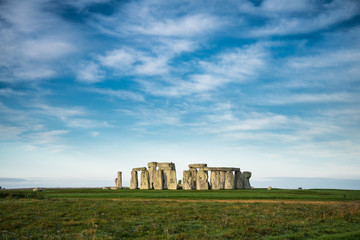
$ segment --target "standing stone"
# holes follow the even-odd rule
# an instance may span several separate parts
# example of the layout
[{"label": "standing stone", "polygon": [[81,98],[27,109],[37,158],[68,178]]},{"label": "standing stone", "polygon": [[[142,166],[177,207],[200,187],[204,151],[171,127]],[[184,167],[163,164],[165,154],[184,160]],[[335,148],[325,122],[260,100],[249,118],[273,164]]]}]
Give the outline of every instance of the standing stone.
[{"label": "standing stone", "polygon": [[244,188],[245,189],[251,189],[250,181],[249,180],[252,174],[250,173],[252,172],[244,172],[242,173],[243,177],[244,181],[243,180]]},{"label": "standing stone", "polygon": [[220,171],[220,189],[224,189],[225,187],[225,171]]},{"label": "standing stone", "polygon": [[235,189],[239,189],[243,188],[242,180],[242,176],[240,171],[235,171]]},{"label": "standing stone", "polygon": [[185,190],[189,190],[193,189],[192,183],[193,183],[192,179],[191,172],[190,170],[184,170],[183,173],[183,189]]},{"label": "standing stone", "polygon": [[167,187],[167,188],[173,190],[177,190],[177,184],[176,171],[174,170],[170,170],[168,173],[167,180],[168,178]]},{"label": "standing stone", "polygon": [[149,179],[150,185],[150,189],[154,189],[155,174],[157,165],[157,162],[150,162],[148,163]]},{"label": "standing stone", "polygon": [[208,172],[203,170],[204,169],[200,169],[197,174],[196,187],[197,190],[207,190],[209,189],[208,178]]},{"label": "standing stone", "polygon": [[168,189],[168,185],[169,177],[171,169],[172,168],[163,168],[163,189]]},{"label": "standing stone", "polygon": [[117,178],[115,180],[115,186],[118,188],[122,188],[122,173],[123,172],[119,171],[117,173]]},{"label": "standing stone", "polygon": [[138,176],[137,171],[132,171],[131,173],[130,188],[131,189],[137,189],[138,187]]},{"label": "standing stone", "polygon": [[149,172],[150,171],[146,170],[141,172],[141,176],[140,189],[149,189],[150,185],[149,182]]},{"label": "standing stone", "polygon": [[222,189],[221,188],[220,175],[220,171],[211,171],[211,179],[210,177],[211,185],[211,189],[216,190]]},{"label": "standing stone", "polygon": [[158,190],[162,190],[164,189],[163,184],[164,180],[163,179],[163,170],[157,170],[155,173],[154,185],[154,189]]},{"label": "standing stone", "polygon": [[195,190],[197,185],[196,184],[197,178],[197,174],[198,172],[196,168],[190,168],[189,172],[190,170],[192,180],[191,185],[191,189],[194,189]]},{"label": "standing stone", "polygon": [[234,189],[235,179],[234,175],[232,171],[227,171],[225,174],[225,189]]}]

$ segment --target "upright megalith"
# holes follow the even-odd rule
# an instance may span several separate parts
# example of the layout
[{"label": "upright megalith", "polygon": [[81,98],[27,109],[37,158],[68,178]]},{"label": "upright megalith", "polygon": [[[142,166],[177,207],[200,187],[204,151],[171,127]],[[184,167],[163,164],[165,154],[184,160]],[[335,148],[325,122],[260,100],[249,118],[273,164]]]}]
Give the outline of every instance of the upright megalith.
[{"label": "upright megalith", "polygon": [[149,162],[148,165],[149,177],[150,189],[154,189],[155,176],[157,164],[157,162]]},{"label": "upright megalith", "polygon": [[130,188],[131,189],[137,189],[138,187],[138,175],[137,171],[134,171],[134,169],[131,173]]},{"label": "upright megalith", "polygon": [[191,180],[192,178],[191,185],[191,189],[194,189],[195,191],[196,187],[197,175],[198,172],[196,168],[190,168],[189,170],[191,174]]},{"label": "upright megalith", "polygon": [[211,185],[211,189],[216,190],[222,189],[221,188],[220,175],[220,171],[211,171],[210,179]]},{"label": "upright megalith", "polygon": [[158,163],[157,165],[159,170],[163,170],[163,188],[165,189],[169,189],[176,190],[177,188],[177,181],[176,177],[175,164],[171,162],[170,163],[164,162],[166,163]]},{"label": "upright megalith", "polygon": [[189,190],[193,189],[193,185],[192,184],[193,182],[191,172],[190,170],[184,170],[183,173],[183,189],[185,190]]},{"label": "upright megalith", "polygon": [[168,176],[168,184],[167,188],[171,190],[177,190],[178,185],[177,184],[176,171],[174,170],[170,170]]},{"label": "upright megalith", "polygon": [[163,175],[163,170],[156,170],[154,180],[154,189],[157,190],[162,190],[164,189],[163,182],[164,184]]},{"label": "upright megalith", "polygon": [[117,178],[115,178],[115,186],[118,188],[122,188],[122,173],[123,172],[119,171],[117,173]]},{"label": "upright megalith", "polygon": [[141,176],[140,189],[148,189],[150,188],[149,175],[149,171],[147,170],[143,170],[145,171],[141,171]]},{"label": "upright megalith", "polygon": [[224,189],[225,187],[225,171],[220,171],[220,189]]},{"label": "upright megalith", "polygon": [[242,189],[243,187],[243,182],[242,175],[240,171],[235,171],[235,189]]},{"label": "upright megalith", "polygon": [[246,189],[251,189],[250,181],[249,180],[252,174],[251,172],[246,172],[248,171],[242,173],[243,177],[243,188]]},{"label": "upright megalith", "polygon": [[225,174],[225,184],[224,189],[234,189],[235,179],[235,177],[232,171],[226,171]]},{"label": "upright megalith", "polygon": [[203,170],[201,167],[197,173],[196,188],[198,190],[207,190],[209,189],[208,176],[208,172]]}]

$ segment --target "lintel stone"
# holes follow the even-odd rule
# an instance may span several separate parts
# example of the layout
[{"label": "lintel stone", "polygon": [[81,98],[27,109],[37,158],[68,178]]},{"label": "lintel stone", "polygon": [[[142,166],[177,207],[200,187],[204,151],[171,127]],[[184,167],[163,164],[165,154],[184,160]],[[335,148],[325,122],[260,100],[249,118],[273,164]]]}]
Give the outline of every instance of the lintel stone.
[{"label": "lintel stone", "polygon": [[133,168],[132,171],[143,171],[147,170],[146,167],[141,167],[137,168]]},{"label": "lintel stone", "polygon": [[236,168],[224,167],[204,167],[203,170],[206,171],[222,171],[226,172],[229,171],[233,171],[237,172],[240,171],[240,168]]},{"label": "lintel stone", "polygon": [[200,168],[207,167],[207,164],[201,163],[197,163],[199,164],[189,164],[188,167],[191,168]]}]

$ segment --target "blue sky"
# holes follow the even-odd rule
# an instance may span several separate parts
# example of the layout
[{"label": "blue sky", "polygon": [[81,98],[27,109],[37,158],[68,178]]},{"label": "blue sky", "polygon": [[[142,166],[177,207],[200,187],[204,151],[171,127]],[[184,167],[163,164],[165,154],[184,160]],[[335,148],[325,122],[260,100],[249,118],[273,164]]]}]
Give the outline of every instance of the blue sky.
[{"label": "blue sky", "polygon": [[128,185],[131,168],[144,166],[151,161],[171,161],[176,163],[178,180],[189,163],[206,163],[210,166],[232,166],[253,172],[252,183],[255,187],[297,187],[306,182],[306,187],[332,187],[335,180],[337,188],[360,188],[360,2],[356,0],[311,0],[166,1],[52,0],[12,1],[0,1],[0,184],[5,187],[40,186],[95,186],[112,185],[117,171],[123,171],[124,183]]}]

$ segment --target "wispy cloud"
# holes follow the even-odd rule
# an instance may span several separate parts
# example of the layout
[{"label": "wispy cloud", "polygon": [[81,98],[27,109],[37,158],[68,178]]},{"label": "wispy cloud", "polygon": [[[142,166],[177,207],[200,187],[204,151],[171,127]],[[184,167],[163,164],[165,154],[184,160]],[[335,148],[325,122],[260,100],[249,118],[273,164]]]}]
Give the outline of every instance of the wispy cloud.
[{"label": "wispy cloud", "polygon": [[95,63],[92,62],[84,66],[77,70],[77,80],[81,82],[88,83],[95,83],[103,81],[105,77],[105,72],[102,70],[101,70],[100,66]]},{"label": "wispy cloud", "polygon": [[144,81],[138,81],[144,86],[146,91],[152,94],[162,96],[168,96],[177,97],[197,93],[202,93],[215,90],[224,87],[229,83],[239,83],[255,79],[258,71],[259,73],[266,64],[267,51],[263,44],[253,44],[255,45],[246,46],[242,48],[228,49],[221,53],[206,61],[203,60],[196,62],[199,74],[192,74],[187,77],[187,79],[180,79],[172,78],[164,82]]},{"label": "wispy cloud", "polygon": [[66,130],[52,130],[50,131],[38,132],[30,134],[26,137],[31,141],[32,144],[49,144],[57,142],[61,136],[66,134],[69,132]]},{"label": "wispy cloud", "polygon": [[[337,0],[321,6],[304,1],[297,1],[298,3],[287,4],[285,8],[285,1],[280,1],[264,1],[261,7],[265,14],[270,12],[283,13],[287,10],[293,12],[295,6],[300,5],[301,15],[296,16],[282,15],[277,18],[270,19],[267,25],[255,28],[248,34],[251,36],[258,36],[285,35],[310,33],[314,31],[327,28],[333,25],[350,19],[359,13],[359,5],[354,1],[343,1]],[[308,12],[309,8],[313,14],[309,19]]]},{"label": "wispy cloud", "polygon": [[143,95],[136,93],[128,91],[122,90],[117,90],[101,88],[87,88],[84,90],[91,92],[98,93],[107,96],[111,98],[117,98],[126,100],[139,101],[141,101],[140,102],[145,100]]}]

